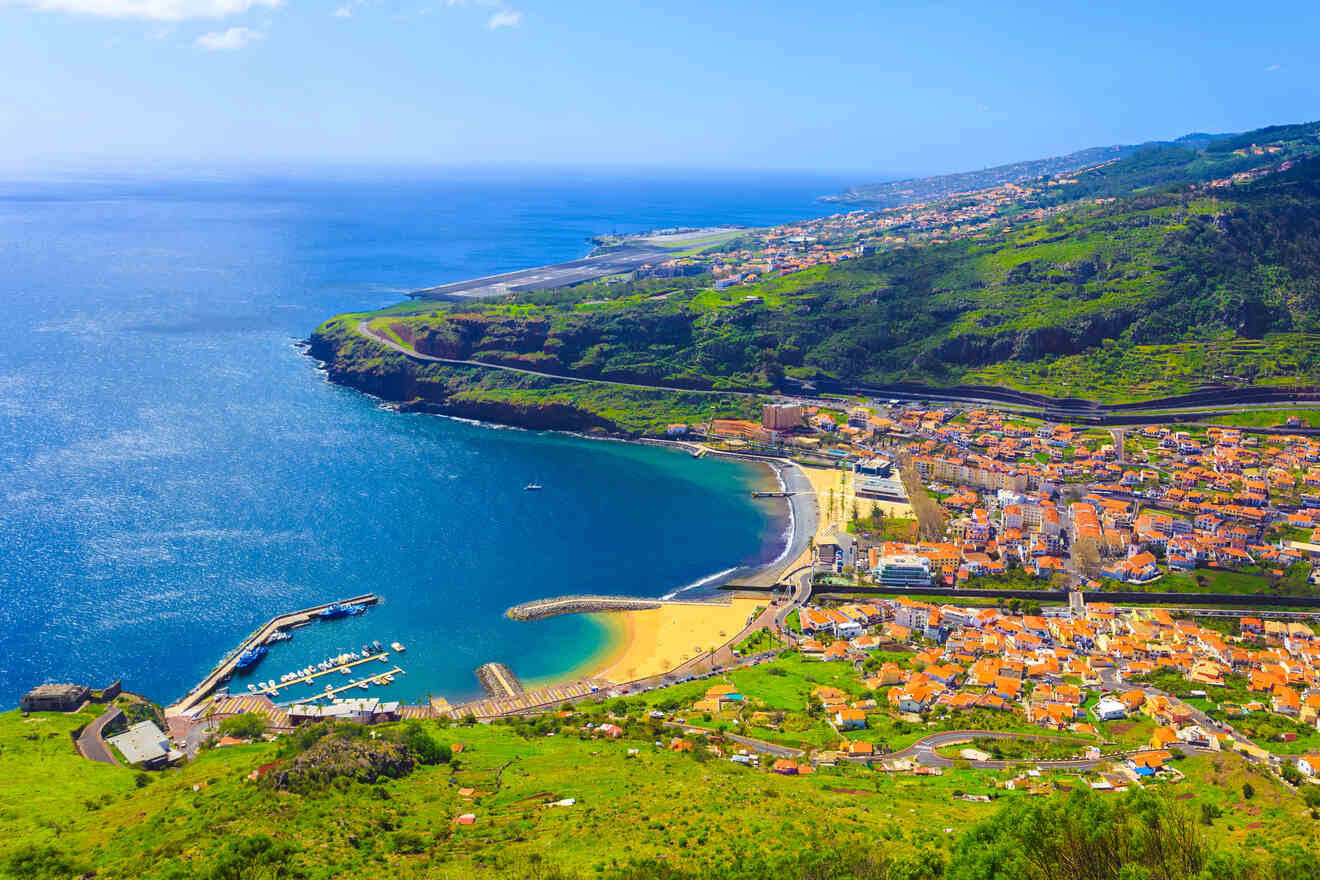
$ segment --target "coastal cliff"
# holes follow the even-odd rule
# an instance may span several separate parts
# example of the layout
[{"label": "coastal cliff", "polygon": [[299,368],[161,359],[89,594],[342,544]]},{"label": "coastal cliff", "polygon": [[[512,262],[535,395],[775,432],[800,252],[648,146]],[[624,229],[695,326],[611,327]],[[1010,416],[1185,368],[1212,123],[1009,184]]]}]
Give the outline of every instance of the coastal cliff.
[{"label": "coastal cliff", "polygon": [[582,383],[479,367],[419,362],[356,331],[358,316],[338,316],[319,326],[309,339],[308,353],[322,363],[330,380],[396,404],[404,411],[435,413],[537,430],[561,430],[632,438],[663,435],[669,423],[697,423],[710,418],[749,418],[759,412],[759,400],[735,395],[712,395]]}]

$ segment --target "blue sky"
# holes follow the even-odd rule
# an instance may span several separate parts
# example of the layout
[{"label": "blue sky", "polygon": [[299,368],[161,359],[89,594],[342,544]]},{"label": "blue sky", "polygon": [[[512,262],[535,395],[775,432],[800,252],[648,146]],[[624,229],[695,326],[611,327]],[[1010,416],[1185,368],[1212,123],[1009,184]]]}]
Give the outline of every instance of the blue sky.
[{"label": "blue sky", "polygon": [[0,0],[0,163],[9,168],[185,163],[406,164],[527,163],[799,170],[857,173],[862,178],[961,170],[1099,145],[1320,118],[1320,3],[1291,1],[1259,7],[1219,0],[1089,3],[883,2],[783,3],[542,0]]}]

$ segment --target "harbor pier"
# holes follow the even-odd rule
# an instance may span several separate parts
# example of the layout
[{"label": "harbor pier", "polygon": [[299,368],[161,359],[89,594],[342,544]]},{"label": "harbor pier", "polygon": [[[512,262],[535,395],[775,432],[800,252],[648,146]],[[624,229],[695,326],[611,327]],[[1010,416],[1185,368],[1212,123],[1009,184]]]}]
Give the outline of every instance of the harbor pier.
[{"label": "harbor pier", "polygon": [[223,659],[205,678],[178,701],[164,709],[166,716],[182,715],[194,709],[234,673],[239,657],[246,651],[264,644],[276,633],[306,625],[314,621],[319,613],[336,605],[375,605],[381,600],[374,592],[350,598],[324,603],[313,607],[279,615],[270,619],[251,634]]}]

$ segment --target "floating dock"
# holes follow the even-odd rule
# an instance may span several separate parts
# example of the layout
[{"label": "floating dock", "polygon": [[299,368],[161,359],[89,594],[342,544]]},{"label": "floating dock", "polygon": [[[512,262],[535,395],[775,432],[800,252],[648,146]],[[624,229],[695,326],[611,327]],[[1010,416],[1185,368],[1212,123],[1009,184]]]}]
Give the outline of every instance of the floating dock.
[{"label": "floating dock", "polygon": [[334,673],[342,673],[342,671],[367,662],[374,661],[387,662],[390,655],[388,651],[345,662],[324,670],[318,670],[307,675],[277,683],[275,687],[271,687],[263,685],[257,688],[255,693],[262,695],[275,696],[281,691],[289,687],[299,684],[306,684],[310,685],[315,678]]},{"label": "floating dock", "polygon": [[306,625],[314,621],[318,613],[335,605],[375,605],[381,598],[372,592],[347,599],[342,599],[301,610],[280,615],[269,620],[250,635],[233,651],[222,660],[204,679],[177,702],[165,708],[166,716],[185,714],[198,706],[222,683],[232,676],[238,659],[244,651],[266,643],[267,639],[277,632]]},{"label": "floating dock", "polygon": [[[374,682],[374,678],[380,675],[400,675],[405,674],[404,670],[396,666],[366,679],[357,680],[341,686],[313,694],[303,699],[291,700],[284,703],[276,704],[278,708],[287,708],[294,705],[308,703],[321,698],[335,696],[342,692],[353,689],[360,690],[369,689],[370,685]],[[362,688],[362,681],[368,683],[368,688]]]}]

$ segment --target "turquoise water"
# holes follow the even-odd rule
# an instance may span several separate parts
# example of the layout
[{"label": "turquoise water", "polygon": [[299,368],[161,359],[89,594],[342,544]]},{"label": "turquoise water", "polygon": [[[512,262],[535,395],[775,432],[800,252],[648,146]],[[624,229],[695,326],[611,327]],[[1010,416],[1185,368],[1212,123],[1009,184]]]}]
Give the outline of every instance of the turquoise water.
[{"label": "turquoise water", "polygon": [[[372,692],[414,700],[431,693],[457,699],[479,692],[472,670],[484,661],[503,661],[528,680],[560,674],[600,648],[604,634],[590,619],[575,616],[520,624],[501,617],[506,606],[532,598],[578,591],[661,595],[732,566],[768,560],[781,546],[782,523],[747,495],[765,476],[756,468],[637,446],[481,426],[430,416],[396,414],[356,392],[329,384],[294,343],[332,313],[388,305],[404,289],[581,256],[588,233],[713,222],[768,223],[825,211],[810,200],[843,181],[565,176],[527,179],[507,174],[415,180],[324,181],[278,180],[0,184],[0,295],[7,331],[0,365],[0,706],[38,682],[73,680],[100,686],[122,676],[127,687],[166,702],[179,696],[258,623],[281,612],[371,590],[386,600],[361,618],[309,626],[275,648],[256,671],[263,680],[373,639],[408,645],[397,684]],[[545,484],[543,493],[522,491],[532,479]]]}]

